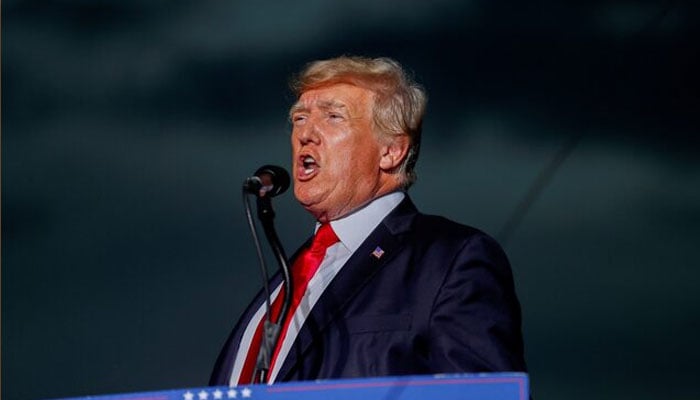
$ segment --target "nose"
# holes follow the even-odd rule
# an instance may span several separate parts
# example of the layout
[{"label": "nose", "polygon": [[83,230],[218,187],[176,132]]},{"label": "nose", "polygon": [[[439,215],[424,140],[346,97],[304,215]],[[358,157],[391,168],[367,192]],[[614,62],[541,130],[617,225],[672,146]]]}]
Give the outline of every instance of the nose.
[{"label": "nose", "polygon": [[317,125],[312,119],[313,118],[308,118],[303,125],[295,125],[293,128],[293,136],[303,145],[309,144],[311,143],[315,144],[319,144],[320,140],[320,136]]}]

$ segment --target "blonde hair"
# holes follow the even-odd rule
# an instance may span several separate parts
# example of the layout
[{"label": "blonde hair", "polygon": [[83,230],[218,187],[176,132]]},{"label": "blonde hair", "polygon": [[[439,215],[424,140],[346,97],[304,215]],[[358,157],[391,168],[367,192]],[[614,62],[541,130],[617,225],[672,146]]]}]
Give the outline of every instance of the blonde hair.
[{"label": "blonde hair", "polygon": [[387,136],[407,135],[410,139],[408,152],[398,171],[401,177],[401,185],[405,190],[414,183],[417,177],[414,169],[419,155],[423,118],[427,101],[425,90],[411,78],[397,62],[389,58],[369,58],[353,56],[342,56],[336,58],[311,62],[292,80],[290,85],[297,97],[309,90],[338,83],[347,83],[370,90],[375,93],[375,102],[373,122],[380,133]]}]

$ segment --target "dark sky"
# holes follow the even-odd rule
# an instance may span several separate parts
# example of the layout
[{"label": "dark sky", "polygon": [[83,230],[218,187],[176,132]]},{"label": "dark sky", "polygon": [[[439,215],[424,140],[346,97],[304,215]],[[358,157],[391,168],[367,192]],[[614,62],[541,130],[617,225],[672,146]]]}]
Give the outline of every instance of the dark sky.
[{"label": "dark sky", "polygon": [[[243,308],[261,284],[240,195],[241,181],[264,163],[289,166],[288,79],[308,61],[345,54],[393,57],[405,65],[427,89],[430,98],[417,183],[410,193],[421,210],[481,228],[500,239],[511,260],[524,315],[526,349],[535,399],[697,399],[700,316],[700,255],[700,210],[698,2],[690,1],[497,2],[493,1],[305,1],[290,3],[267,1],[7,1],[2,4],[2,397],[7,400],[89,395],[205,385],[217,353]],[[289,254],[312,232],[313,221],[288,194],[276,199],[278,231]]]}]

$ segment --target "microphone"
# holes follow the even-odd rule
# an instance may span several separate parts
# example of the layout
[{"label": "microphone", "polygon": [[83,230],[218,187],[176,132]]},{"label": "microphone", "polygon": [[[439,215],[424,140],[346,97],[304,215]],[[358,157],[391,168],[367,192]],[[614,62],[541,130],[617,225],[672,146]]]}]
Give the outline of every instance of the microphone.
[{"label": "microphone", "polygon": [[289,174],[284,168],[273,165],[264,165],[257,170],[252,177],[247,178],[243,184],[243,189],[248,193],[253,194],[259,197],[273,197],[283,193],[290,187],[290,178]]}]

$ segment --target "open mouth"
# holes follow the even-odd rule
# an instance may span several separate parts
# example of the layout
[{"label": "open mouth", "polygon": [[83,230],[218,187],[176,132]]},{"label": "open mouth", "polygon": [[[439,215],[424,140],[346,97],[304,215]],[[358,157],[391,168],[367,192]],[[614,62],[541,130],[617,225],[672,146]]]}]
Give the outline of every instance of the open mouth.
[{"label": "open mouth", "polygon": [[319,166],[314,157],[307,155],[301,155],[298,163],[297,176],[300,180],[307,180],[312,178],[318,171]]}]

